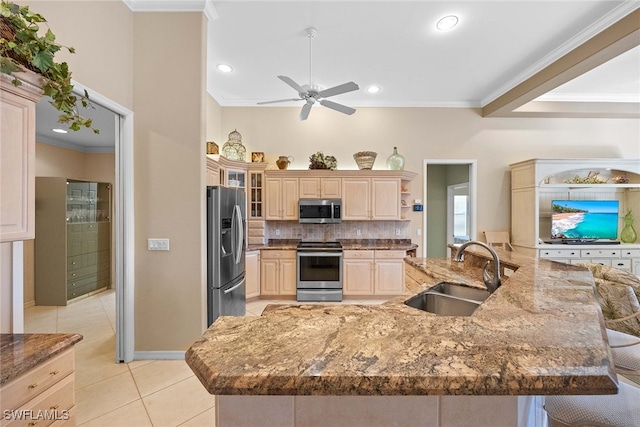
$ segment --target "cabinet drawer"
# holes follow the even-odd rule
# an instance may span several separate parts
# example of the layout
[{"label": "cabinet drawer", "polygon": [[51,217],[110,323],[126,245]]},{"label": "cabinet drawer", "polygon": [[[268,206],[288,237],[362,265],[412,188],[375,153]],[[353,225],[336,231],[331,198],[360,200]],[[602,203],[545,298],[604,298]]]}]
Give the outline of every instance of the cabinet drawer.
[{"label": "cabinet drawer", "polygon": [[91,265],[93,266],[88,266],[68,271],[67,276],[67,283],[77,281],[87,276],[94,275],[97,273],[98,269],[96,265]]},{"label": "cabinet drawer", "polygon": [[595,258],[593,257],[602,258],[619,258],[621,253],[620,249],[582,249],[580,252],[582,258]]},{"label": "cabinet drawer", "polygon": [[622,249],[621,252],[621,256],[625,258],[640,258],[640,249]]},{"label": "cabinet drawer", "polygon": [[63,378],[69,375],[74,370],[74,356],[73,349],[69,349],[12,381],[4,385],[0,390],[0,395],[3,408],[16,409],[44,391]]},{"label": "cabinet drawer", "polygon": [[69,300],[84,295],[97,289],[97,284],[98,283],[94,282],[85,286],[75,288],[72,290],[68,289],[67,294],[67,299]]},{"label": "cabinet drawer", "polygon": [[263,250],[261,253],[261,258],[266,259],[296,259],[296,250]]},{"label": "cabinet drawer", "polygon": [[375,253],[375,258],[378,259],[404,259],[406,256],[406,251],[396,250],[376,250]]},{"label": "cabinet drawer", "polygon": [[598,264],[607,266],[611,266],[611,264],[612,260],[607,258],[601,258],[597,259],[589,259],[583,260],[583,262],[588,262],[594,264]]},{"label": "cabinet drawer", "polygon": [[540,252],[540,258],[581,258],[580,250],[574,249],[541,249]]},{"label": "cabinet drawer", "polygon": [[612,259],[611,261],[611,265],[612,267],[624,270],[630,271],[632,263],[630,259]]},{"label": "cabinet drawer", "polygon": [[[70,374],[30,401],[29,401],[18,409],[22,411],[32,411],[34,419],[28,419],[14,420],[2,426],[19,427],[23,427],[38,425],[46,426],[52,424],[56,419],[61,420],[69,417],[67,410],[74,406],[74,375]],[[39,415],[41,418],[35,418]]]},{"label": "cabinet drawer", "polygon": [[67,282],[67,289],[70,290],[84,286],[89,284],[94,283],[97,281],[97,274],[93,274],[76,280],[73,278],[69,278]]},{"label": "cabinet drawer", "polygon": [[374,257],[374,251],[370,250],[347,250],[343,252],[343,258],[346,259],[373,259]]}]

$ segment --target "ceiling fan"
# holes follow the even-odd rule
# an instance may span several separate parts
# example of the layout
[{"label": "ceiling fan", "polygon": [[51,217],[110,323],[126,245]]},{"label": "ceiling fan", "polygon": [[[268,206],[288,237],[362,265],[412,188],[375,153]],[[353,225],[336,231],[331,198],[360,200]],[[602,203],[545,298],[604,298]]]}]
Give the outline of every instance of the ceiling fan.
[{"label": "ceiling fan", "polygon": [[329,97],[353,91],[358,90],[359,86],[353,81],[322,90],[319,86],[312,84],[312,40],[317,34],[317,30],[312,27],[306,29],[306,35],[309,39],[310,53],[310,58],[309,63],[310,73],[309,84],[300,85],[290,78],[286,76],[279,75],[278,78],[298,92],[299,98],[292,98],[269,101],[259,102],[257,105],[304,100],[305,104],[302,109],[298,119],[305,120],[308,118],[311,108],[317,100],[321,105],[348,115],[353,114],[356,110],[350,107],[325,99]]}]

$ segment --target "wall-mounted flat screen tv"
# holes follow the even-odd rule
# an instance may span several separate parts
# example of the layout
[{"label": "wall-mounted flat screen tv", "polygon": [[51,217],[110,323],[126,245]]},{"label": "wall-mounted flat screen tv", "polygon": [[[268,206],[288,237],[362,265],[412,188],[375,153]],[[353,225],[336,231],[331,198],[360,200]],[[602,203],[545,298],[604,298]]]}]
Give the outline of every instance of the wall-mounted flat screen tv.
[{"label": "wall-mounted flat screen tv", "polygon": [[619,202],[615,200],[553,200],[551,208],[551,239],[616,239],[618,234]]}]

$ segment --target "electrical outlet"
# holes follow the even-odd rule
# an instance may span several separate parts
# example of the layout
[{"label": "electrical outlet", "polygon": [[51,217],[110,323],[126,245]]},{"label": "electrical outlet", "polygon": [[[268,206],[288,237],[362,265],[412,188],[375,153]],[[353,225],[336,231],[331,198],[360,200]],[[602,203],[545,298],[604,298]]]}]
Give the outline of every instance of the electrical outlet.
[{"label": "electrical outlet", "polygon": [[507,277],[511,276],[514,272],[514,270],[507,267],[504,267],[504,271],[503,275],[506,277]]},{"label": "electrical outlet", "polygon": [[278,236],[280,236],[280,229],[276,229],[275,231],[275,235]]},{"label": "electrical outlet", "polygon": [[148,250],[151,251],[169,251],[169,239],[168,239],[149,238],[151,239],[148,239]]},{"label": "electrical outlet", "polygon": [[361,233],[361,229],[356,229],[356,234],[357,236],[361,236],[362,232]]},{"label": "electrical outlet", "polygon": [[418,229],[416,230],[417,236],[421,236],[422,234],[422,230],[420,229]]},{"label": "electrical outlet", "polygon": [[401,234],[401,229],[397,228],[396,231],[396,236],[400,236]]}]

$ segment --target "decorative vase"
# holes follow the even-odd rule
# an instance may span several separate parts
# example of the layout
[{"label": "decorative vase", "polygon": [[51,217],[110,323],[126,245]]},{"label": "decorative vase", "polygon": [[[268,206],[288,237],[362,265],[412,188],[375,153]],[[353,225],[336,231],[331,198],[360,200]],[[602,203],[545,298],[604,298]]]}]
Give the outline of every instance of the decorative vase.
[{"label": "decorative vase", "polygon": [[282,170],[287,169],[289,164],[294,160],[294,157],[290,156],[279,156],[278,161],[277,159],[276,164],[280,170]]},{"label": "decorative vase", "polygon": [[620,237],[621,241],[625,243],[634,243],[637,238],[637,234],[633,226],[633,221],[634,219],[630,210],[624,217],[624,222],[625,226],[621,232]]},{"label": "decorative vase", "polygon": [[397,152],[397,147],[394,147],[393,152],[393,154],[388,157],[387,160],[387,166],[389,170],[403,170],[404,168],[405,158]]}]

